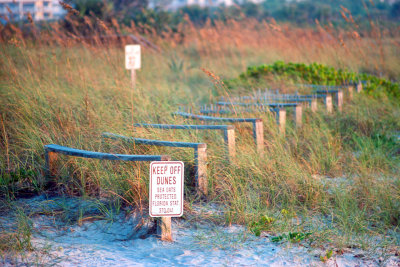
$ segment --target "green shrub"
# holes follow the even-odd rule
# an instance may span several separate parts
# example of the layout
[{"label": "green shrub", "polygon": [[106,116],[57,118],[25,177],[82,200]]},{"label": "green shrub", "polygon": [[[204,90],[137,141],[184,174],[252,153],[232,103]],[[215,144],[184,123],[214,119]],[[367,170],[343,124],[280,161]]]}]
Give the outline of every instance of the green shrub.
[{"label": "green shrub", "polygon": [[375,97],[381,97],[386,96],[390,98],[400,100],[400,85],[379,77],[368,74],[360,74],[315,63],[308,65],[301,63],[285,63],[282,61],[278,61],[271,65],[265,65],[249,67],[246,72],[241,74],[238,78],[226,81],[225,84],[232,90],[238,87],[242,87],[249,88],[262,83],[263,78],[272,75],[281,79],[289,80],[289,79],[296,83],[306,83],[320,85],[340,85],[352,83],[357,83],[362,80],[365,84],[363,89],[366,93]]}]

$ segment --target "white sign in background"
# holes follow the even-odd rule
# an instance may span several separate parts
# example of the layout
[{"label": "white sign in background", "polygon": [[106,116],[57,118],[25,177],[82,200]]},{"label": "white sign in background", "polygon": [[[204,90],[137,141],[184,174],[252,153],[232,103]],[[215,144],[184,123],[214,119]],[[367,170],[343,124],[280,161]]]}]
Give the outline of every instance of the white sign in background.
[{"label": "white sign in background", "polygon": [[150,193],[149,202],[149,212],[151,217],[179,217],[183,215],[184,185],[184,166],[183,162],[177,161],[158,161],[150,163],[150,186],[149,195]]},{"label": "white sign in background", "polygon": [[141,67],[141,49],[140,45],[126,45],[125,48],[125,65],[126,69],[140,69]]}]

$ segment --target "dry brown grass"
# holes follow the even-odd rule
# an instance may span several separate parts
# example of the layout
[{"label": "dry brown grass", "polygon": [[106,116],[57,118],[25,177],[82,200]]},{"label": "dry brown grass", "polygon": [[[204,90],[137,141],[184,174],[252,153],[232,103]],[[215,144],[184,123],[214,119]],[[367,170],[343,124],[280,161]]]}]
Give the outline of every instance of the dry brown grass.
[{"label": "dry brown grass", "polygon": [[[176,141],[207,142],[209,151],[210,198],[227,204],[227,220],[246,223],[262,214],[277,215],[282,208],[293,210],[299,213],[333,217],[338,236],[347,236],[366,231],[370,225],[375,224],[377,232],[383,233],[389,228],[398,226],[398,181],[392,178],[398,170],[396,158],[387,159],[385,151],[362,133],[359,125],[353,130],[362,135],[359,141],[362,159],[358,160],[344,138],[353,138],[353,132],[346,131],[347,127],[365,121],[371,126],[371,135],[379,131],[380,125],[390,125],[388,133],[397,127],[396,116],[398,108],[362,97],[356,100],[361,104],[336,117],[308,114],[303,128],[298,131],[289,127],[286,138],[279,135],[271,116],[264,115],[267,157],[260,157],[255,153],[250,130],[245,127],[238,129],[237,149],[244,152],[239,154],[236,165],[227,165],[221,148],[222,138],[219,134],[179,131],[145,131],[132,128],[132,122],[174,123],[181,124],[190,122],[169,115],[180,105],[195,105],[216,100],[216,94],[225,94],[221,79],[235,77],[251,65],[267,64],[279,60],[309,63],[316,62],[357,71],[374,72],[389,77],[396,77],[400,74],[399,31],[377,30],[369,33],[335,28],[329,25],[312,28],[299,28],[292,25],[251,20],[209,23],[199,28],[187,20],[178,27],[178,31],[168,31],[161,35],[152,30],[135,26],[102,25],[90,18],[70,19],[71,31],[66,32],[59,23],[52,24],[49,31],[33,31],[29,36],[13,26],[3,30],[0,59],[0,148],[0,168],[10,170],[21,168],[33,169],[37,175],[33,177],[18,177],[25,183],[42,191],[43,144],[53,143],[90,150],[142,154],[169,154],[193,167],[193,156],[186,150],[126,146],[102,143],[100,135],[103,131],[144,138]],[[60,173],[57,183],[58,192],[76,195],[119,197],[129,205],[141,208],[146,204],[148,175],[146,164],[105,163],[97,161],[61,157],[57,166]],[[143,67],[138,73],[137,87],[132,90],[128,71],[124,69],[123,41],[111,39],[103,43],[100,35],[117,33],[144,34],[147,39],[160,48],[162,52],[143,46]],[[326,192],[326,188],[314,178],[316,174],[335,177],[347,174],[354,180],[344,191]],[[277,231],[293,230],[283,223],[276,226]],[[357,186],[368,181],[375,181],[370,188]],[[94,34],[93,39],[82,38],[81,32]],[[385,187],[395,188],[384,199]],[[188,200],[196,199],[187,191]],[[330,231],[330,224],[323,231]],[[368,194],[368,198],[357,197]]]},{"label": "dry brown grass", "polygon": [[[102,50],[106,47],[124,45],[130,42],[129,38],[117,38],[121,33],[139,36],[144,36],[162,49],[164,54],[169,54],[173,51],[179,54],[185,59],[192,60],[193,56],[206,62],[218,56],[218,69],[222,69],[219,74],[232,75],[232,68],[244,70],[250,64],[270,63],[279,60],[308,63],[317,62],[341,68],[347,68],[354,71],[366,71],[391,78],[397,77],[399,72],[398,58],[400,43],[400,28],[384,29],[370,21],[371,31],[361,31],[350,15],[345,9],[343,13],[349,24],[347,29],[336,28],[332,25],[321,25],[317,20],[315,25],[307,28],[301,28],[288,24],[278,24],[273,20],[267,22],[249,18],[239,21],[235,20],[208,22],[202,27],[195,26],[187,17],[174,31],[170,29],[160,34],[153,29],[141,25],[137,26],[132,22],[130,26],[118,25],[115,20],[108,25],[97,18],[77,16],[72,10],[67,16],[65,22],[55,22],[50,24],[49,30],[38,31],[33,23],[25,25],[25,32],[10,24],[0,29],[2,33],[2,42],[24,47],[32,42],[26,42],[27,31],[29,36],[36,40],[35,44],[47,44],[67,47],[76,46]],[[113,38],[101,38],[101,36],[116,36]],[[65,31],[65,24],[69,30]]]}]

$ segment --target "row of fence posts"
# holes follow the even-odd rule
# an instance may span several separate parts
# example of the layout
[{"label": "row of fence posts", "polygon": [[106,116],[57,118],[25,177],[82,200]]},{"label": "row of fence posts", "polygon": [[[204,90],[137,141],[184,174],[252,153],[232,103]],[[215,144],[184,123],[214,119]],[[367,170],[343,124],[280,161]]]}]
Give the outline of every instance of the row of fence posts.
[{"label": "row of fence posts", "polygon": [[[264,155],[264,135],[263,122],[261,118],[218,117],[218,115],[226,115],[265,112],[274,112],[276,116],[276,122],[283,133],[286,122],[286,108],[293,108],[296,126],[300,128],[302,119],[302,108],[306,103],[313,112],[317,112],[317,103],[319,99],[323,99],[327,113],[333,113],[333,98],[339,112],[343,110],[343,90],[347,88],[348,99],[352,101],[354,89],[358,93],[362,91],[362,82],[355,86],[351,85],[345,86],[332,86],[302,85],[302,86],[314,88],[314,93],[309,95],[291,94],[280,94],[278,90],[274,91],[268,89],[255,91],[252,95],[222,98],[215,104],[209,104],[201,106],[198,114],[194,114],[195,109],[191,107],[181,107],[173,114],[185,118],[210,122],[253,123],[253,135],[258,154]],[[184,147],[194,147],[194,156],[196,164],[196,173],[195,182],[198,193],[207,196],[208,192],[207,165],[207,145],[202,143],[192,143],[132,138],[109,133],[103,133],[103,138],[119,139],[135,143],[159,146]],[[170,160],[168,156],[117,155],[72,149],[55,145],[45,145],[46,167],[50,174],[54,175],[54,163],[57,153],[88,158],[135,161],[162,160]],[[235,155],[235,134],[233,125],[171,125],[138,123],[133,126],[163,129],[180,129],[223,130],[227,156],[229,162]],[[162,217],[159,227],[159,233],[162,240],[172,241],[171,217]]]}]

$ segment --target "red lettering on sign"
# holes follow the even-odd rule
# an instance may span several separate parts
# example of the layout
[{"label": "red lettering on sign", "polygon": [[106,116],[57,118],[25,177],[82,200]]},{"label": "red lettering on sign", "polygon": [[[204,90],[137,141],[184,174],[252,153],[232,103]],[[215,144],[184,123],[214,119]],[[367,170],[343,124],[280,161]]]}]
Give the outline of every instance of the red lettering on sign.
[{"label": "red lettering on sign", "polygon": [[157,179],[157,185],[165,185],[176,184],[176,177],[174,176],[158,176]]}]

